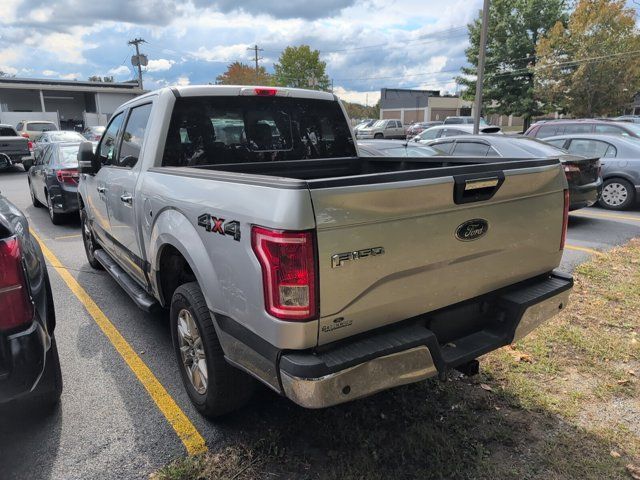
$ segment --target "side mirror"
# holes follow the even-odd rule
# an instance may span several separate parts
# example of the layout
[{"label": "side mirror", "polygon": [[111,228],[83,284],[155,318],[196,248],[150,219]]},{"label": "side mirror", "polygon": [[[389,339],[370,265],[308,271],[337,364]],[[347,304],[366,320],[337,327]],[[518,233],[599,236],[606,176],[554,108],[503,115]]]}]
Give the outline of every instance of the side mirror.
[{"label": "side mirror", "polygon": [[79,149],[77,157],[78,159],[79,172],[83,174],[94,174],[98,172],[101,166],[100,161],[98,155],[94,154],[93,150],[93,146],[91,142],[86,141],[81,143]]}]

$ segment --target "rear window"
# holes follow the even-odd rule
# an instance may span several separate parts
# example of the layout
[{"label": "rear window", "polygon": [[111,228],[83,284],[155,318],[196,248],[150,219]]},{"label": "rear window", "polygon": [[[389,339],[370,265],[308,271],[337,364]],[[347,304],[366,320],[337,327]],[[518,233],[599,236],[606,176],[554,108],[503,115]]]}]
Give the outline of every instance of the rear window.
[{"label": "rear window", "polygon": [[171,119],[162,166],[199,166],[232,163],[351,157],[356,157],[356,152],[347,122],[337,102],[321,100],[279,97],[182,97],[177,99]]},{"label": "rear window", "polygon": [[50,141],[55,142],[68,142],[85,141],[84,137],[80,134],[76,132],[62,132],[58,133],[54,133],[48,134]]},{"label": "rear window", "polygon": [[26,129],[29,131],[39,131],[41,132],[53,130],[57,130],[56,126],[52,123],[46,122],[29,122]]},{"label": "rear window", "polygon": [[[538,141],[533,139],[519,138],[517,142],[514,144],[534,156],[539,157],[551,157],[561,155],[566,153],[566,150],[541,141]],[[564,140],[560,141],[564,143]]]},{"label": "rear window", "polygon": [[17,136],[17,132],[12,128],[8,127],[0,127],[0,136]]},{"label": "rear window", "polygon": [[57,158],[57,165],[68,167],[73,166],[77,166],[78,162],[77,160],[77,156],[79,149],[79,145],[75,145],[71,146],[64,146],[59,148],[59,154]]}]

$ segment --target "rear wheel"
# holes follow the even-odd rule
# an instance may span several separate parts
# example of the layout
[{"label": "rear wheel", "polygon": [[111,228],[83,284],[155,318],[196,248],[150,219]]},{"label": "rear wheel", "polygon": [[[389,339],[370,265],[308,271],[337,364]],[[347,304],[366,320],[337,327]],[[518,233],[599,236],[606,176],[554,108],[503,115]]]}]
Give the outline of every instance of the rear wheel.
[{"label": "rear wheel", "polygon": [[170,314],[171,329],[175,353],[184,385],[193,404],[204,416],[214,417],[226,414],[242,407],[250,398],[255,388],[255,380],[245,373],[231,366],[225,361],[223,351],[218,339],[209,310],[197,282],[190,282],[177,288],[172,298]]},{"label": "rear wheel", "polygon": [[381,133],[376,133],[374,136],[375,139],[381,139],[385,136]]},{"label": "rear wheel", "polygon": [[63,223],[63,215],[54,211],[53,203],[48,193],[47,192],[46,197],[47,204],[49,215],[51,220],[54,225],[59,225]]},{"label": "rear wheel", "polygon": [[32,166],[32,162],[30,161],[26,161],[28,162],[23,162],[22,164],[25,172],[28,172]]},{"label": "rear wheel", "polygon": [[81,227],[81,232],[86,255],[88,261],[91,267],[98,270],[102,270],[103,268],[102,264],[95,258],[95,251],[99,248],[96,243],[95,239],[88,220],[86,212],[83,207],[80,211]]},{"label": "rear wheel", "polygon": [[58,352],[55,337],[52,336],[50,349],[47,353],[45,362],[45,369],[39,382],[34,391],[29,396],[28,401],[32,402],[43,408],[48,409],[55,407],[58,403],[63,389],[63,382]]},{"label": "rear wheel", "polygon": [[31,184],[31,181],[28,182],[29,186],[30,194],[32,201],[33,206],[37,208],[39,208],[43,207],[43,205],[36,197]]},{"label": "rear wheel", "polygon": [[617,178],[606,179],[603,185],[602,193],[599,202],[600,206],[607,209],[614,210],[625,210],[632,206],[635,201],[635,191],[633,185],[626,180]]}]

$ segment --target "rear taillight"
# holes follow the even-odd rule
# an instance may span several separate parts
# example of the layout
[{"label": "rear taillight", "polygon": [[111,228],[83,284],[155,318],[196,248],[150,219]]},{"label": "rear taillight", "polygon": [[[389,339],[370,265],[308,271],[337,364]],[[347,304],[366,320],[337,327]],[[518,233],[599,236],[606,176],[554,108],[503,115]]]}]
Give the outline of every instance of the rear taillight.
[{"label": "rear taillight", "polygon": [[33,142],[31,141],[28,142],[28,147],[31,152],[33,151]]},{"label": "rear taillight", "polygon": [[565,189],[564,192],[563,220],[560,246],[560,250],[564,249],[566,238],[568,226],[569,210],[570,203],[569,190]]},{"label": "rear taillight", "polygon": [[563,164],[563,168],[566,176],[568,180],[569,179],[579,175],[580,173],[580,167],[576,164],[570,162],[566,162],[564,163]]},{"label": "rear taillight", "polygon": [[0,241],[0,331],[12,330],[30,324],[33,318],[33,307],[26,284],[24,271],[22,265],[19,240],[15,237]]},{"label": "rear taillight", "polygon": [[78,185],[79,174],[77,169],[66,169],[64,170],[57,170],[56,175],[59,182],[72,185]]},{"label": "rear taillight", "polygon": [[26,133],[22,133],[21,136],[25,138],[29,138],[29,135]]},{"label": "rear taillight", "polygon": [[316,300],[317,296],[316,289],[317,285],[316,278],[314,235],[311,231],[292,232],[288,231],[276,231],[254,226],[252,230],[252,248],[262,268],[265,303],[265,307],[268,313],[279,319],[303,321],[316,318],[317,314]]},{"label": "rear taillight", "polygon": [[255,94],[259,96],[276,96],[276,95],[278,91],[276,88],[256,88],[255,90]]}]

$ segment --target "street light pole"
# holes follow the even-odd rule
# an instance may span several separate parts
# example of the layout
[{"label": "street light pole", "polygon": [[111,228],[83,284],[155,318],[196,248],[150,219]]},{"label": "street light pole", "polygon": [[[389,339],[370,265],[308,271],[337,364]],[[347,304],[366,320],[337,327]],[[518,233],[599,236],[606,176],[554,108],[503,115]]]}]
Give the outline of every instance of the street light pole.
[{"label": "street light pole", "polygon": [[484,73],[487,37],[489,17],[489,8],[490,0],[484,0],[482,16],[482,21],[480,41],[478,56],[477,75],[475,102],[474,123],[473,134],[478,134],[481,114]]}]

